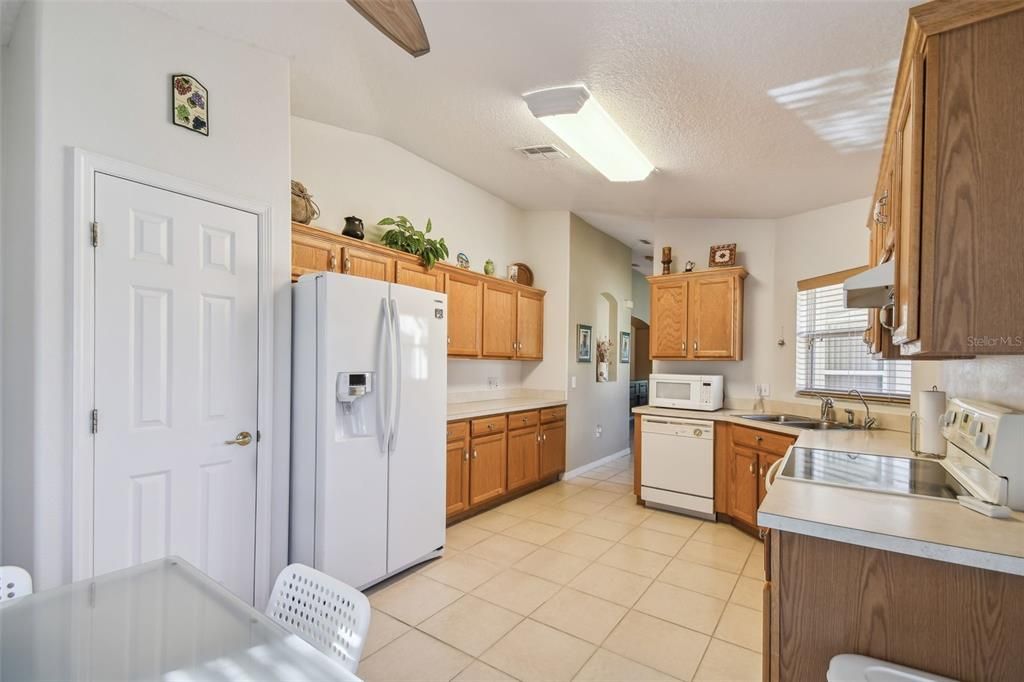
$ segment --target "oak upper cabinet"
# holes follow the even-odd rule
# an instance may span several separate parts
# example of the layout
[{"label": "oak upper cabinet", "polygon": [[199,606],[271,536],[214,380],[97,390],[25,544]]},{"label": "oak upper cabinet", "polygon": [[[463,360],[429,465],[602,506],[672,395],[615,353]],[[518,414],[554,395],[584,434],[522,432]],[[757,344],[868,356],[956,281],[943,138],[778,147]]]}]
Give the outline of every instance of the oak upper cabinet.
[{"label": "oak upper cabinet", "polygon": [[483,319],[483,282],[477,275],[456,271],[451,271],[446,274],[446,289],[448,297],[448,356],[478,357],[481,353],[482,347],[481,343]]},{"label": "oak upper cabinet", "polygon": [[511,491],[539,480],[539,463],[541,435],[539,429],[539,411],[533,411],[508,414],[508,444],[507,489]]},{"label": "oak upper cabinet", "polygon": [[293,229],[291,244],[292,250],[292,281],[297,281],[299,277],[305,274],[328,271],[337,273],[340,260],[341,247],[335,242],[304,231],[297,231]]},{"label": "oak upper cabinet", "polygon": [[[1018,111],[1006,103],[1024,101],[1024,82],[1019,69],[1024,59],[1024,2],[983,3],[946,2],[925,4],[911,9],[883,148],[878,188],[885,186],[887,172],[892,174],[889,224],[895,269],[892,310],[883,309],[882,320],[893,329],[880,331],[880,340],[890,337],[900,356],[919,359],[959,356],[1024,354],[1024,313],[1015,284],[1024,279],[1024,234],[1020,216],[1024,214],[1024,194],[1017,179],[1024,177],[1024,131]],[[885,356],[885,350],[871,339],[873,349]]]},{"label": "oak upper cabinet", "polygon": [[469,508],[470,501],[469,497],[470,463],[468,422],[453,422],[448,424],[447,433],[446,494],[446,515],[451,515],[459,513]]},{"label": "oak upper cabinet", "polygon": [[543,359],[544,297],[544,292],[519,290],[517,296],[516,326],[517,330],[516,349],[516,357],[522,359]]},{"label": "oak upper cabinet", "polygon": [[740,359],[742,348],[741,328],[742,308],[739,299],[742,293],[741,278],[730,275],[718,277],[710,275],[694,279],[690,284],[691,299],[689,309],[688,333],[691,357],[695,359]]},{"label": "oak upper cabinet", "polygon": [[342,246],[341,255],[341,273],[350,275],[390,282],[395,282],[395,259],[377,251],[350,245]]},{"label": "oak upper cabinet", "polygon": [[651,304],[650,351],[652,359],[729,360],[742,360],[743,300],[743,282],[748,273],[741,267],[729,267],[700,272],[648,277],[651,288]]},{"label": "oak upper cabinet", "polygon": [[496,358],[512,358],[516,356],[517,330],[517,293],[516,289],[497,280],[493,281],[484,280],[483,286],[482,356]]},{"label": "oak upper cabinet", "polygon": [[397,260],[395,264],[395,283],[419,288],[437,292],[445,292],[445,273],[440,269],[436,267],[428,269],[425,265]]},{"label": "oak upper cabinet", "polygon": [[650,342],[650,350],[651,358],[671,359],[676,358],[686,358],[688,349],[687,338],[687,309],[689,298],[689,279],[681,279],[656,281],[650,278],[651,284],[650,303],[651,307]]}]

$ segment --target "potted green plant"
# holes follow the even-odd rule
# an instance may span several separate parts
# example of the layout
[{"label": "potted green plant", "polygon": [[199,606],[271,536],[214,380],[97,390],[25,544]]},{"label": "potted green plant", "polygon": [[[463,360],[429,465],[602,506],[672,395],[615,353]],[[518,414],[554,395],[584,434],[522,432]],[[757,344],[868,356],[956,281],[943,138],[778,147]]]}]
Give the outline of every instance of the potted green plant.
[{"label": "potted green plant", "polygon": [[380,226],[393,226],[381,236],[381,243],[391,248],[418,256],[422,259],[425,266],[430,270],[437,261],[446,259],[450,253],[443,238],[437,241],[426,236],[432,231],[432,225],[429,218],[426,224],[425,231],[418,231],[404,215],[395,218],[385,217],[376,224]]}]

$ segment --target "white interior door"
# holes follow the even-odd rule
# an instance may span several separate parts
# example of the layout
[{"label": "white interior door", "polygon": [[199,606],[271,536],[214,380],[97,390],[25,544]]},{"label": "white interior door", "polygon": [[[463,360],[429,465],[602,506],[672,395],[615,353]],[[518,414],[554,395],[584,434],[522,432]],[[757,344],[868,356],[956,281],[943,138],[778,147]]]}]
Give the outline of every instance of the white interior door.
[{"label": "white interior door", "polygon": [[[180,555],[251,603],[254,577],[257,435],[258,289],[258,219],[254,214],[99,173],[95,183],[95,218],[101,230],[95,257],[95,403],[99,420],[95,437],[93,570],[99,574],[170,554]],[[251,442],[231,444],[242,431],[251,434]]]}]

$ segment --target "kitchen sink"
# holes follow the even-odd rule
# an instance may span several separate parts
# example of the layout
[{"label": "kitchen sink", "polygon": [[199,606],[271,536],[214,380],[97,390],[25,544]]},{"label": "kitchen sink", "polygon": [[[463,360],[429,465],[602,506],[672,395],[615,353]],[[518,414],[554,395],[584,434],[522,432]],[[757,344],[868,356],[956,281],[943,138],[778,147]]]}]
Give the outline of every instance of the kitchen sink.
[{"label": "kitchen sink", "polygon": [[738,415],[742,418],[761,422],[781,424],[794,428],[810,430],[864,430],[864,425],[851,425],[834,422],[828,422],[804,416],[787,414],[754,414],[750,415]]},{"label": "kitchen sink", "polygon": [[801,422],[808,422],[813,420],[805,416],[780,413],[778,414],[760,414],[740,415],[741,418],[764,422],[780,423]]}]

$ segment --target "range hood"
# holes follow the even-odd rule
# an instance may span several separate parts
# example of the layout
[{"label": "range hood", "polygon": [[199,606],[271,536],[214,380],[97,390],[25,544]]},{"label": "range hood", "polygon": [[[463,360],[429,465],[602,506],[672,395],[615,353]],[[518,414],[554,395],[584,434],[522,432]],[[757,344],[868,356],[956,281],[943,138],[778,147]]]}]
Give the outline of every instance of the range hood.
[{"label": "range hood", "polygon": [[890,303],[890,297],[894,284],[894,260],[889,260],[875,267],[862,272],[847,279],[843,284],[844,304],[845,308],[881,308]]}]

